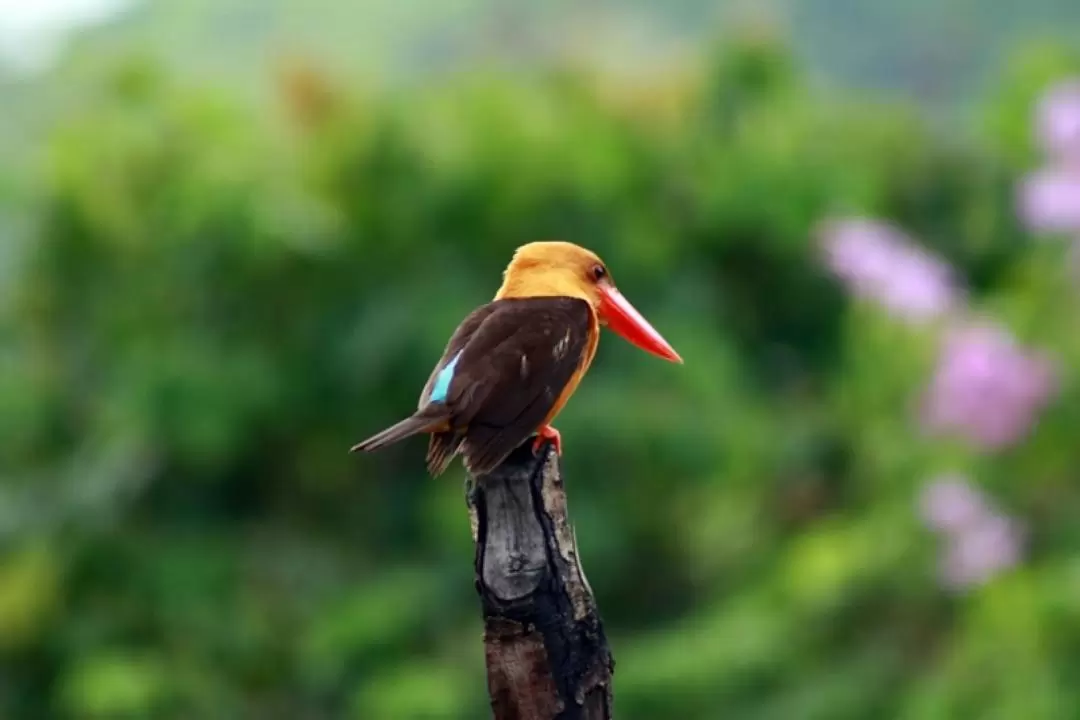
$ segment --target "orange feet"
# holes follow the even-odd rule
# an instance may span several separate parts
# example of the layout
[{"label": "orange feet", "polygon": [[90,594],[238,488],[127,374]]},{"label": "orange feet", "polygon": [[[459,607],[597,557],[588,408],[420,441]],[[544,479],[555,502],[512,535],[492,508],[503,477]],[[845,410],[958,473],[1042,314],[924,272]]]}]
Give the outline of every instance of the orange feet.
[{"label": "orange feet", "polygon": [[535,455],[540,450],[546,440],[551,440],[554,446],[557,455],[561,457],[561,437],[559,431],[549,425],[543,425],[537,431],[537,436],[533,446],[533,451]]}]

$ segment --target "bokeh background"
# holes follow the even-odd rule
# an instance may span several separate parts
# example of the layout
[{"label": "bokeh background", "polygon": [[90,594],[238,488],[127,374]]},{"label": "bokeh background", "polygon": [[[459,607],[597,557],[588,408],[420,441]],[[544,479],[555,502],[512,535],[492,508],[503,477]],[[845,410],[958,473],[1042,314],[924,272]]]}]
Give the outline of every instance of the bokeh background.
[{"label": "bokeh background", "polygon": [[662,363],[607,335],[593,369],[560,419],[572,520],[614,651],[617,717],[770,720],[1031,720],[1080,718],[1080,115],[1080,5],[1073,0],[808,0],[788,3],[313,0],[5,0],[0,7],[0,718],[132,718],[441,720],[489,717],[461,465],[434,482],[423,473],[423,441],[356,458],[347,447],[409,411],[456,322],[493,294],[514,247],[531,239],[564,238],[599,251],[626,294],[681,351],[685,366]]}]

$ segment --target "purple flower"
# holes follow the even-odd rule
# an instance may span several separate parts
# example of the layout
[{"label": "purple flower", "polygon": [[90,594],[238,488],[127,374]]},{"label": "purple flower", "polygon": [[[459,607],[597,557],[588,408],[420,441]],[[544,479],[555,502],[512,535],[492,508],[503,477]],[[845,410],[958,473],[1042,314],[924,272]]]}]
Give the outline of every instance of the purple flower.
[{"label": "purple flower", "polygon": [[925,488],[920,501],[922,517],[928,526],[937,531],[955,533],[973,525],[989,511],[989,507],[980,493],[972,487],[965,477],[957,474],[949,474],[938,477]]},{"label": "purple flower", "polygon": [[1036,114],[1036,130],[1039,142],[1046,153],[1055,159],[1071,162],[1080,162],[1080,79],[1072,79],[1055,84],[1044,94],[1037,107]]},{"label": "purple flower", "polygon": [[946,334],[937,365],[924,402],[924,422],[931,432],[956,432],[984,449],[993,449],[1010,445],[1020,440],[1034,423],[1036,415],[1048,401],[1056,385],[1055,372],[1049,359],[1041,355],[1025,351],[1005,329],[986,323],[951,327]]},{"label": "purple flower", "polygon": [[950,268],[947,264],[918,247],[904,234],[893,226],[865,219],[856,218],[826,223],[822,229],[825,263],[849,288],[855,295],[875,301],[897,316],[912,321],[925,321],[942,315],[955,304],[957,293]]},{"label": "purple flower", "polygon": [[941,577],[946,586],[956,589],[983,584],[1002,571],[1016,565],[1020,560],[1023,541],[1021,529],[1010,518],[997,514],[989,514],[974,525],[949,540],[941,566]]},{"label": "purple flower", "polygon": [[1023,222],[1032,230],[1038,232],[1080,232],[1080,166],[1066,166],[1062,165],[1032,172],[1020,184],[1018,194],[1018,212]]},{"label": "purple flower", "polygon": [[960,474],[946,474],[931,481],[923,491],[920,502],[923,519],[932,529],[944,535],[946,543],[939,570],[942,582],[948,588],[959,589],[984,583],[1003,570],[1016,565],[1021,559],[1023,536],[1020,526],[995,508],[989,498]]}]

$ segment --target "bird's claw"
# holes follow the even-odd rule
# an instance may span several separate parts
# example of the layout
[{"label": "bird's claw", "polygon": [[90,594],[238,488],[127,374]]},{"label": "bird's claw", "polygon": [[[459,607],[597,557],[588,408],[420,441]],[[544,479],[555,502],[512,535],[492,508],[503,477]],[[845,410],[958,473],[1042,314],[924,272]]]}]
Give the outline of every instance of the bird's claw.
[{"label": "bird's claw", "polygon": [[553,445],[557,455],[561,457],[561,437],[559,431],[553,427],[548,425],[544,425],[538,429],[536,439],[533,445],[533,453],[535,454],[539,452],[545,441],[550,440]]}]

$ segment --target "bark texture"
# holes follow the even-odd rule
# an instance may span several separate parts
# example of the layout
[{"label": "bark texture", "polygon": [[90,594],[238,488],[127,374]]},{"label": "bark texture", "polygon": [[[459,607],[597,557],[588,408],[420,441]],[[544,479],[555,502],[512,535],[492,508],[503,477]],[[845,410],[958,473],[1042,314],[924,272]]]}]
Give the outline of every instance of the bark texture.
[{"label": "bark texture", "polygon": [[534,457],[529,439],[492,472],[469,481],[467,500],[476,548],[475,559],[476,583],[482,606],[489,693],[495,720],[609,720],[612,716],[612,677],[614,665],[593,595],[580,564],[575,534],[568,520],[566,497],[559,460],[550,444]]}]

